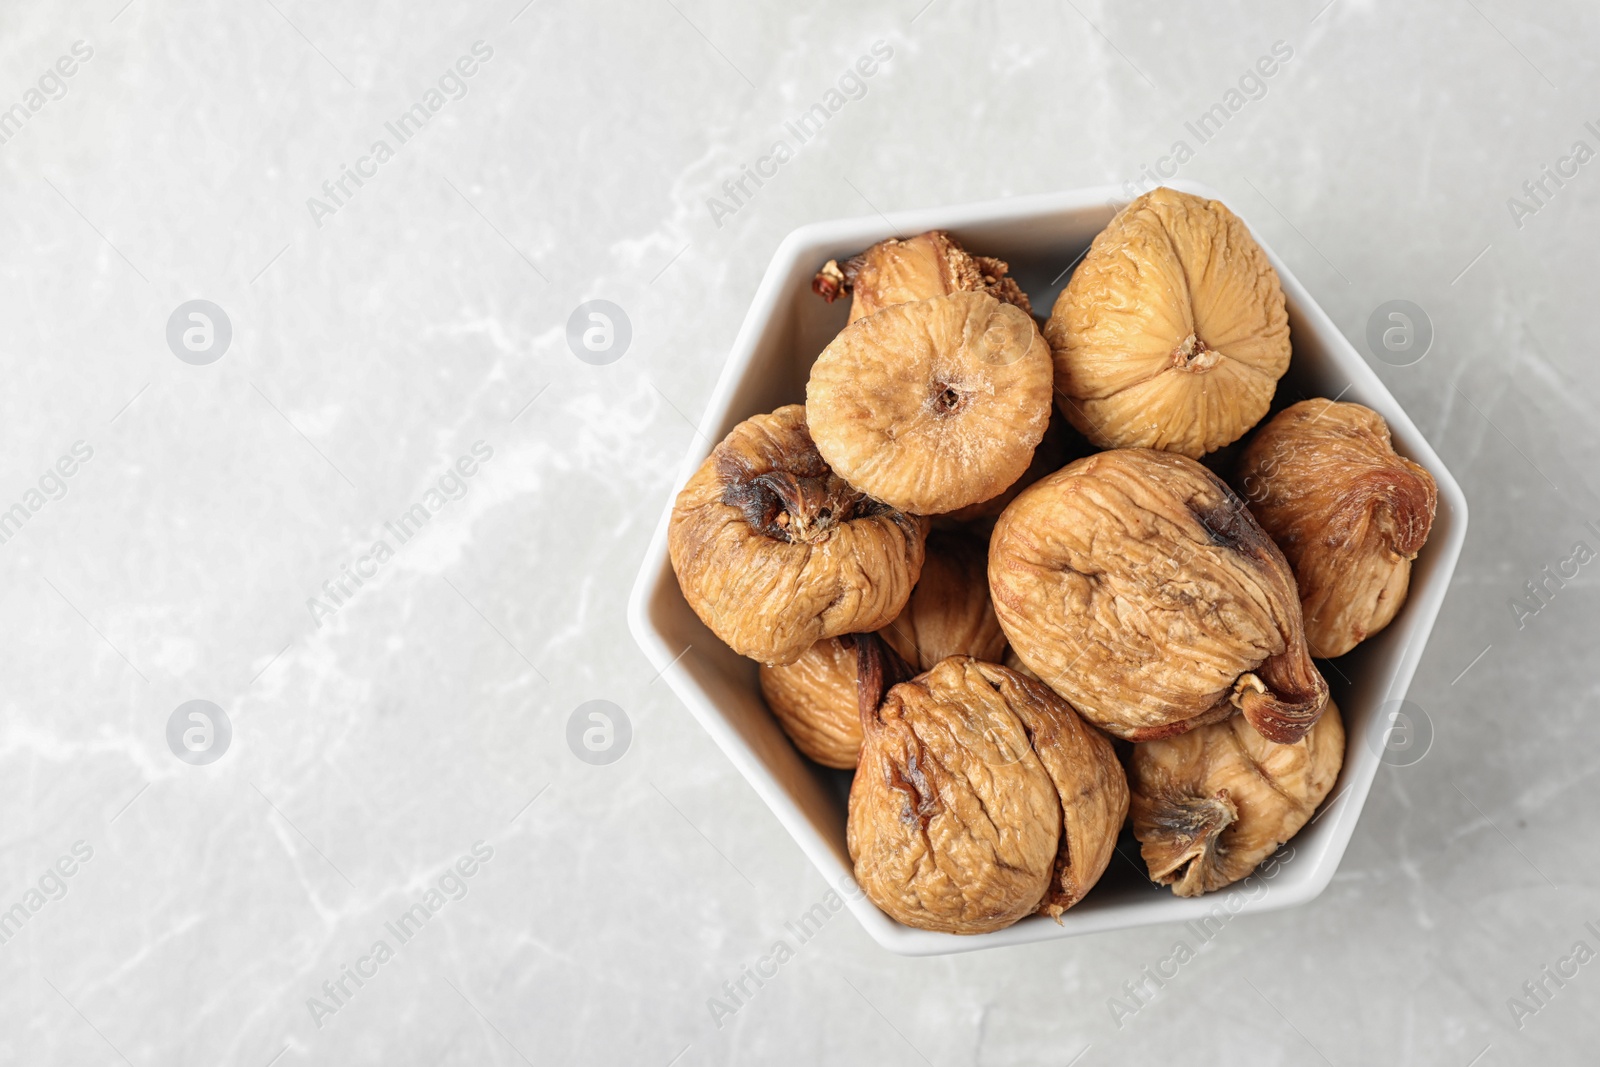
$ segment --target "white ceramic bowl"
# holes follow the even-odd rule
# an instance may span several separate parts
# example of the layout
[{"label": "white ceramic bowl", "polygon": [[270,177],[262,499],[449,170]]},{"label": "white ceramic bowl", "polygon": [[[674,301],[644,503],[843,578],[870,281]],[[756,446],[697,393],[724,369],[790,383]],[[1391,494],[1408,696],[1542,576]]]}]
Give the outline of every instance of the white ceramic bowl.
[{"label": "white ceramic bowl", "polygon": [[[1460,487],[1393,397],[1280,258],[1267,249],[1286,293],[1293,349],[1290,371],[1278,386],[1279,405],[1315,395],[1364,403],[1387,418],[1397,450],[1428,468],[1438,483],[1438,508],[1430,538],[1414,565],[1408,602],[1389,627],[1334,664],[1319,663],[1345,718],[1348,741],[1343,772],[1321,813],[1282,852],[1269,880],[1260,874],[1238,890],[1183,900],[1147,881],[1136,847],[1127,834],[1102,881],[1059,922],[1035,916],[995,933],[967,937],[919,930],[895,923],[859,893],[849,894],[848,907],[876,942],[897,954],[930,955],[1041,941],[1112,929],[1280,908],[1309,901],[1327,886],[1348,843],[1378,767],[1392,712],[1404,697],[1443,599],[1465,535],[1468,511]],[[827,259],[847,257],[886,237],[946,228],[971,251],[1006,259],[1038,312],[1047,314],[1066,279],[1066,272],[1127,198],[1117,189],[1105,187],[977,204],[817,223],[795,230],[782,242],[763,278],[679,474],[679,487],[738,421],[803,399],[810,365],[845,323],[849,299],[827,305],[809,290],[812,275]],[[849,774],[817,767],[799,754],[762,702],[754,663],[731,652],[700,622],[680,592],[667,556],[668,499],[635,584],[629,606],[629,624],[641,648],[833,887],[853,886],[845,833]],[[1204,186],[1177,180],[1172,187],[1215,199],[1226,199]]]}]

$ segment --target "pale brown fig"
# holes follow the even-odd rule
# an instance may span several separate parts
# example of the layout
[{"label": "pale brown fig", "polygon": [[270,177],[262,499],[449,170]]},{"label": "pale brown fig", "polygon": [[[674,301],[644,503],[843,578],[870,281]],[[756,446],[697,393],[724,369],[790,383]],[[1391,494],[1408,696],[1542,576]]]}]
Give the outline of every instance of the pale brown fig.
[{"label": "pale brown fig", "polygon": [[738,653],[769,664],[791,664],[820,639],[882,627],[901,612],[922,569],[925,522],[864,495],[835,474],[818,453],[807,428],[804,406],[791,405],[740,422],[716,448],[677,496],[669,528],[669,553],[678,581],[690,606],[712,631]]},{"label": "pale brown fig", "polygon": [[1067,418],[1094,443],[1102,448],[1151,447],[1197,458],[1239,438],[1265,415],[1291,356],[1285,298],[1276,271],[1243,222],[1221,203],[1162,187],[1145,194],[1122,209],[1096,239],[1056,302],[1045,330],[1055,360],[1057,400]]},{"label": "pale brown fig", "polygon": [[972,256],[947,232],[934,230],[904,240],[887,239],[840,263],[831,259],[813,278],[812,289],[830,303],[845,293],[853,296],[849,322],[871,315],[884,307],[962,291],[985,292],[1032,315],[1028,298],[1010,276],[1008,263],[991,257]]},{"label": "pale brown fig", "polygon": [[962,292],[892,306],[849,326],[830,343],[813,365],[807,387],[807,410],[816,447],[834,471],[864,493],[902,511],[923,516],[951,511],[998,496],[1025,472],[1044,433],[1050,414],[1051,369],[1048,349],[1029,315],[984,293]]},{"label": "pale brown fig", "polygon": [[855,768],[862,738],[857,692],[857,655],[853,637],[834,637],[816,643],[791,664],[780,666],[761,665],[758,672],[762,695],[787,734],[804,755],[825,766],[843,769]]},{"label": "pale brown fig", "polygon": [[1339,711],[1331,700],[1313,728],[1299,741],[1288,745],[1269,742],[1239,717],[1204,726],[1180,736],[1135,745],[1129,769],[1133,828],[1152,879],[1184,897],[1213,892],[1245,877],[1305,825],[1336,782],[1343,761],[1345,736]]},{"label": "pale brown fig", "polygon": [[1108,865],[1128,804],[1126,779],[1106,739],[1084,723],[1048,688],[996,665],[954,656],[876,700],[869,646],[862,646],[864,743],[850,797],[847,836],[857,882],[880,909],[907,926],[960,934],[990,933],[1035,912],[1058,916],[1082,898]]},{"label": "pale brown fig", "polygon": [[1000,662],[1006,642],[991,604],[987,576],[987,545],[965,531],[935,530],[928,535],[921,575],[903,612],[879,632],[896,652],[920,672],[951,655],[964,655],[990,662]]},{"label": "pale brown fig", "polygon": [[989,575],[995,614],[1020,660],[1096,725],[1121,738],[1139,742],[1172,735],[1228,717],[1236,707],[1267,739],[1290,744],[1309,730],[1329,693],[1306,648],[1298,598],[1288,562],[1229,488],[1197,462],[1166,451],[1128,449],[1103,452],[1075,462],[1024,491],[1001,515],[990,541]]},{"label": "pale brown fig", "polygon": [[1429,536],[1438,495],[1434,479],[1422,466],[1395,453],[1386,421],[1374,411],[1358,404],[1312,399],[1285,408],[1256,434],[1240,459],[1237,482],[1257,520],[1280,547],[1295,572],[1309,644],[1316,656],[1338,657],[1389,624],[1406,599],[1412,562]]}]

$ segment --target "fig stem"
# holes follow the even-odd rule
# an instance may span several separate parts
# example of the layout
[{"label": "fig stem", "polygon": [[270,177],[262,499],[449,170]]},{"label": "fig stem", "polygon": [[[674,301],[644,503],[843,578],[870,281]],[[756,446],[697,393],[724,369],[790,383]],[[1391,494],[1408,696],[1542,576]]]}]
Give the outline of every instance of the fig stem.
[{"label": "fig stem", "polygon": [[836,260],[830,259],[815,275],[811,283],[812,291],[830,304],[841,296],[849,293],[851,287],[846,275],[840,269]]},{"label": "fig stem", "polygon": [[1214,862],[1222,833],[1238,819],[1238,812],[1226,789],[1219,789],[1214,796],[1186,795],[1165,798],[1159,802],[1153,818],[1163,832],[1160,838],[1145,843],[1142,849],[1153,881],[1163,885],[1179,882],[1182,887],[1178,895],[1194,895],[1205,890],[1205,874]]},{"label": "fig stem", "polygon": [[1298,655],[1288,652],[1270,659],[1261,668],[1276,685],[1272,687],[1254,673],[1243,674],[1235,684],[1232,701],[1242,712],[1247,721],[1267,740],[1280,744],[1293,744],[1301,740],[1317,721],[1328,702],[1329,690],[1326,682],[1310,661],[1309,654],[1302,650]]},{"label": "fig stem", "polygon": [[876,719],[877,712],[889,690],[894,686],[913,677],[916,671],[877,632],[853,634],[857,658],[857,684],[858,708],[864,727]]},{"label": "fig stem", "polygon": [[788,542],[808,543],[824,539],[833,527],[858,517],[864,509],[870,514],[872,508],[864,496],[830,473],[818,478],[775,469],[740,483],[730,484],[724,492],[723,502],[741,509],[749,526],[763,535]]}]

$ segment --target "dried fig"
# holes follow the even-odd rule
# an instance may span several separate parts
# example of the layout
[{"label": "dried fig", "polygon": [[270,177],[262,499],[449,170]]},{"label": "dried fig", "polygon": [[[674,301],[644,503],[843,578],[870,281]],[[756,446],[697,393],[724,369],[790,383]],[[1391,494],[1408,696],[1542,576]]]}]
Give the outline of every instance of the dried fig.
[{"label": "dried fig", "polygon": [[1099,447],[1153,447],[1197,458],[1239,438],[1265,415],[1291,355],[1285,300],[1276,272],[1244,223],[1223,204],[1162,187],[1143,195],[1122,209],[1096,240],[1057,300],[1045,330],[1055,361],[1055,388],[1064,414]]},{"label": "dried fig", "polygon": [[1315,720],[1329,693],[1307,650],[1293,577],[1285,558],[1227,486],[1197,462],[1175,454],[1143,449],[1105,451],[1073,463],[1024,491],[1000,516],[990,542],[989,577],[996,615],[1019,659],[1094,723],[1127,741],[1153,740],[1225,718],[1237,707],[1266,738],[1287,744],[1299,739]]},{"label": "dried fig", "polygon": [[853,322],[888,306],[963,291],[985,292],[1032,315],[1029,300],[1009,274],[1009,264],[997,258],[972,256],[947,232],[935,230],[905,240],[887,239],[846,260],[842,265],[831,259],[813,278],[812,289],[830,303],[846,293],[853,295],[849,321]]},{"label": "dried fig", "polygon": [[934,530],[927,539],[923,570],[902,613],[880,632],[897,653],[919,671],[928,669],[950,655],[964,655],[990,662],[999,662],[1006,642],[993,610],[988,587],[986,546],[966,532]]},{"label": "dried fig", "polygon": [[1051,369],[1048,350],[1029,314],[984,293],[962,292],[893,306],[848,326],[829,344],[813,365],[807,387],[807,409],[816,446],[829,465],[853,486],[899,510],[921,515],[952,511],[996,496],[1023,475],[1044,433],[1050,414]]},{"label": "dried fig", "polygon": [[1181,736],[1135,745],[1129,769],[1133,828],[1153,881],[1171,886],[1177,896],[1195,896],[1221,888],[1246,876],[1305,825],[1332,787],[1343,763],[1345,736],[1339,711],[1331,700],[1315,725],[1300,741],[1288,745],[1269,742],[1239,717],[1197,728]]},{"label": "dried fig", "polygon": [[1411,565],[1429,535],[1437,499],[1436,483],[1426,469],[1394,452],[1388,427],[1382,416],[1361,405],[1313,399],[1287,407],[1262,428],[1247,447],[1238,467],[1238,482],[1255,517],[1282,550],[1295,572],[1309,645],[1321,657],[1340,656],[1390,623],[1407,596]]},{"label": "dried fig", "polygon": [[803,405],[790,405],[740,422],[715,449],[678,495],[669,526],[669,549],[672,565],[689,604],[712,631],[737,652],[768,664],[791,664],[820,639],[882,627],[902,611],[922,567],[925,524],[855,490],[827,466],[811,440]]},{"label": "dried fig", "polygon": [[761,665],[758,672],[761,691],[767,703],[790,738],[805,755],[824,766],[845,769],[856,767],[862,736],[857,694],[857,656],[853,637],[833,637],[816,643],[791,664],[780,666]]},{"label": "dried fig", "polygon": [[905,925],[960,934],[991,932],[1038,911],[1056,916],[1082,898],[1109,862],[1128,803],[1126,779],[1106,739],[1084,723],[1047,687],[998,666],[964,657],[949,657],[927,672],[890,690],[879,704],[872,689],[875,667],[869,645],[862,645],[862,703],[864,738],[861,760],[850,794],[847,837],[858,883],[882,910]]}]

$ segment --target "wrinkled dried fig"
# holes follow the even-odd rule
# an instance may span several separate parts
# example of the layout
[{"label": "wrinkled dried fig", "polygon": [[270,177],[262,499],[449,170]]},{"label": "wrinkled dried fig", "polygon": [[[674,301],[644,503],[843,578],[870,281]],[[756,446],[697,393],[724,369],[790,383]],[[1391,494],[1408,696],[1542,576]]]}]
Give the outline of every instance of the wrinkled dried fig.
[{"label": "wrinkled dried fig", "polygon": [[761,693],[789,737],[806,756],[823,765],[845,770],[856,767],[862,736],[857,694],[857,658],[854,637],[833,637],[816,643],[791,664],[779,666],[762,665],[758,672]]},{"label": "wrinkled dried fig", "polygon": [[1298,743],[1283,745],[1267,741],[1239,717],[1201,727],[1181,736],[1135,745],[1130,766],[1133,828],[1152,879],[1181,896],[1195,896],[1220,889],[1246,876],[1304,826],[1333,786],[1343,762],[1345,738],[1340,712],[1331,700],[1313,728]]},{"label": "wrinkled dried fig", "polygon": [[842,265],[831,259],[813,278],[812,289],[830,303],[846,293],[853,295],[849,321],[853,322],[885,307],[961,291],[985,292],[1032,315],[1029,300],[1009,274],[1009,265],[1001,259],[972,256],[947,232],[934,230],[905,240],[887,239],[846,260]]},{"label": "wrinkled dried fig", "polygon": [[807,387],[807,409],[817,449],[836,472],[859,490],[902,511],[923,515],[952,511],[999,495],[1025,472],[1050,418],[1050,353],[1028,314],[983,293],[961,292],[890,307],[845,328],[813,364]]},{"label": "wrinkled dried fig", "polygon": [[688,603],[711,630],[737,652],[768,664],[791,664],[818,640],[884,626],[902,610],[921,571],[925,524],[859,492],[830,470],[811,441],[803,405],[790,405],[736,425],[690,479],[676,500],[668,532],[671,562]]},{"label": "wrinkled dried fig", "polygon": [[1253,514],[1290,561],[1297,581],[1308,641],[1316,656],[1340,656],[1390,623],[1406,598],[1412,562],[1427,539],[1435,512],[1437,489],[1427,470],[1394,452],[1388,427],[1382,416],[1361,405],[1314,399],[1291,405],[1266,424],[1247,447],[1238,467],[1238,482]]},{"label": "wrinkled dried fig", "polygon": [[1244,223],[1223,204],[1162,187],[1128,204],[1096,239],[1056,303],[1045,331],[1055,357],[1057,401],[1074,425],[1100,447],[1153,447],[1197,458],[1239,438],[1265,415],[1291,355],[1285,300],[1276,272]]},{"label": "wrinkled dried fig", "polygon": [[880,632],[897,653],[919,671],[926,670],[950,655],[964,655],[990,662],[999,662],[1007,641],[992,610],[987,578],[987,546],[965,532],[934,530],[927,539],[923,570],[902,613]]},{"label": "wrinkled dried fig", "polygon": [[1057,917],[1083,897],[1108,865],[1128,804],[1126,779],[1106,739],[1081,721],[1049,688],[993,664],[952,656],[924,674],[890,690],[880,705],[871,689],[871,657],[863,645],[863,749],[850,797],[847,837],[858,883],[882,910],[905,925],[959,934],[990,933],[1037,911]]},{"label": "wrinkled dried fig", "polygon": [[1130,448],[1103,452],[1075,462],[1024,491],[1003,513],[990,540],[989,575],[996,616],[1019,658],[1093,723],[1132,742],[1170,736],[1227,717],[1237,707],[1266,738],[1288,744],[1306,733],[1329,693],[1307,650],[1293,577],[1283,556],[1228,487],[1197,462],[1172,453]]}]

